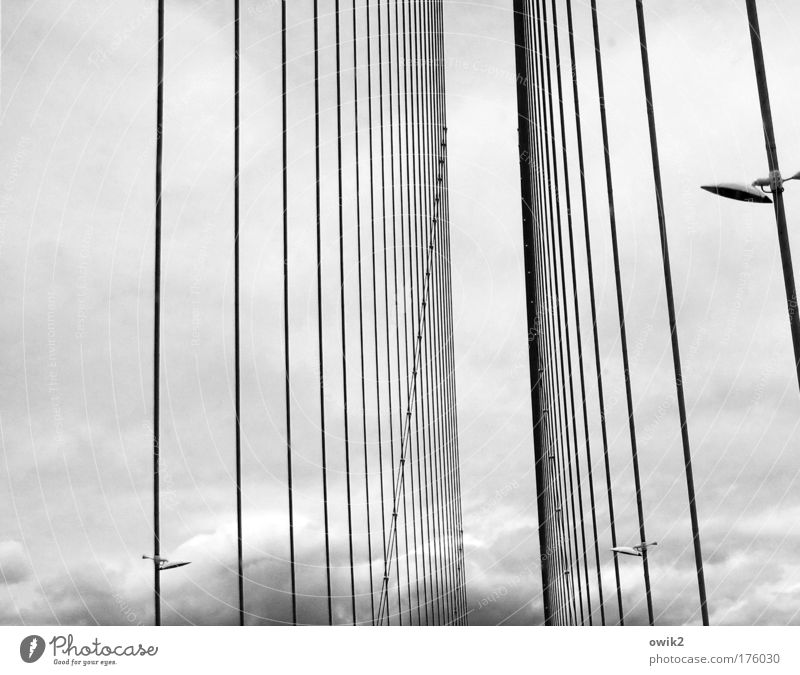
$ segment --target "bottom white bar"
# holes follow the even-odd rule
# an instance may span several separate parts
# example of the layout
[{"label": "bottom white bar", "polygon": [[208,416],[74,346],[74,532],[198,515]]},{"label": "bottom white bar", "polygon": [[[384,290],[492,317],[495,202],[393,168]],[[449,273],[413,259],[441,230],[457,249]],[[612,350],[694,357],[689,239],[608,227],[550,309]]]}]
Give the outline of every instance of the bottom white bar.
[{"label": "bottom white bar", "polygon": [[553,669],[616,668],[629,673],[686,671],[800,673],[800,628],[700,627],[647,628],[544,628],[540,627],[396,628],[161,627],[8,627],[0,629],[0,673],[96,672],[135,673],[282,672],[286,669],[335,674],[367,671],[387,674],[432,673],[496,673]]}]

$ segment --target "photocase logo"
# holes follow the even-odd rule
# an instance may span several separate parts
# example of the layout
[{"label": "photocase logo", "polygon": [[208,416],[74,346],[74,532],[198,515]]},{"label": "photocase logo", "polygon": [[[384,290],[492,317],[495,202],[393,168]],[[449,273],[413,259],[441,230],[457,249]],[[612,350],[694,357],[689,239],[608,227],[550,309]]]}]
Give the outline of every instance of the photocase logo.
[{"label": "photocase logo", "polygon": [[38,660],[43,655],[45,648],[45,643],[42,637],[37,635],[30,635],[22,640],[20,647],[20,655],[23,661],[27,663],[32,663]]}]

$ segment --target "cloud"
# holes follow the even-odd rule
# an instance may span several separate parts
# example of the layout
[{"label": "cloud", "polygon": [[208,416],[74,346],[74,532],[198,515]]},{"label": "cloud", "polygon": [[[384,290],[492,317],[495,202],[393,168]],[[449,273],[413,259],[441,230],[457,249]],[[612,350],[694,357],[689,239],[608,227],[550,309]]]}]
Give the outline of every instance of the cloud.
[{"label": "cloud", "polygon": [[29,563],[22,544],[17,541],[4,541],[0,543],[0,575],[5,585],[13,585],[24,581],[29,578],[31,571]]}]

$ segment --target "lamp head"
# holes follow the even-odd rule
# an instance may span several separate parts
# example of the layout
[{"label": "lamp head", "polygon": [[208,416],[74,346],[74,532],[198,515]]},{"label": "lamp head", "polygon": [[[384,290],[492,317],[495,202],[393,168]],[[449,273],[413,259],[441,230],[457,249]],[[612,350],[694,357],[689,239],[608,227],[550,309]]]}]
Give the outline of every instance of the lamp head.
[{"label": "lamp head", "polygon": [[702,189],[717,195],[728,198],[746,202],[757,203],[772,203],[771,198],[760,189],[751,185],[736,183],[721,183],[721,184],[701,186]]}]

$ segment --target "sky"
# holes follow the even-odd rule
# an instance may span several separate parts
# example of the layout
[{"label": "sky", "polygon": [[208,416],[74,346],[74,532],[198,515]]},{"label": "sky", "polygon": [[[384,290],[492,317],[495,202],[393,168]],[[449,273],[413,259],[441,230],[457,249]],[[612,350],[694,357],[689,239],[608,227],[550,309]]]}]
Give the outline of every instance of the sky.
[{"label": "sky", "polygon": [[[36,2],[2,4],[2,81],[0,85],[0,291],[5,318],[0,327],[0,442],[5,466],[0,491],[0,624],[132,624],[152,622],[151,567],[140,558],[151,546],[152,213],[155,111],[155,2]],[[668,232],[712,624],[800,624],[797,392],[773,214],[770,207],[719,200],[699,190],[699,184],[758,178],[767,172],[747,26],[742,2],[650,2],[646,9]],[[449,2],[445,3],[451,261],[466,575],[470,624],[534,624],[542,622],[522,264],[513,35],[510,2]],[[165,101],[163,492],[165,554],[194,563],[164,577],[164,623],[220,624],[236,622],[232,372],[232,10],[229,2],[168,2]],[[660,543],[650,559],[656,621],[660,624],[699,623],[699,618],[633,0],[600,0],[599,7],[624,297],[648,536]],[[287,620],[287,557],[283,423],[280,216],[279,4],[249,0],[242,2],[242,222],[244,499],[247,593],[253,624]],[[318,461],[313,264],[313,167],[309,1],[290,3],[291,238],[295,446],[297,450],[299,557],[305,565],[299,607],[306,622],[321,621]],[[619,540],[635,544],[637,534],[588,2],[573,2],[601,351]],[[800,8],[788,0],[759,2],[779,154],[787,175],[800,151],[795,95],[800,60],[791,28],[800,20]],[[626,623],[647,622],[640,566],[621,560]],[[599,412],[590,363],[587,390],[595,476],[601,476]],[[605,598],[613,579],[605,506],[598,500]],[[323,21],[323,101],[331,95],[330,14]],[[584,348],[591,343],[585,265],[578,264]],[[323,147],[323,201],[335,202],[331,145]],[[785,196],[793,250],[800,244],[790,225],[800,203],[791,182]],[[336,588],[344,588],[345,540],[336,535]],[[323,133],[331,139],[335,117],[325,108]],[[582,263],[583,223],[576,217],[576,247]],[[343,489],[341,467],[333,465],[332,491]],[[568,153],[576,166],[574,128],[568,127]],[[347,621],[346,603],[336,599],[336,621]],[[336,316],[330,312],[328,336],[336,336]],[[338,292],[332,283],[325,302],[335,304]],[[330,236],[323,249],[332,256],[337,242]],[[330,368],[331,393],[342,377]]]}]

